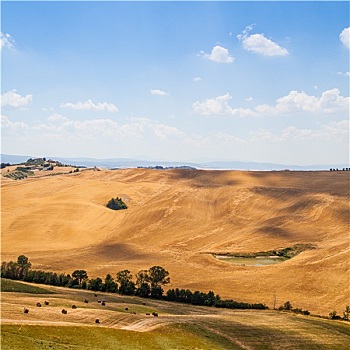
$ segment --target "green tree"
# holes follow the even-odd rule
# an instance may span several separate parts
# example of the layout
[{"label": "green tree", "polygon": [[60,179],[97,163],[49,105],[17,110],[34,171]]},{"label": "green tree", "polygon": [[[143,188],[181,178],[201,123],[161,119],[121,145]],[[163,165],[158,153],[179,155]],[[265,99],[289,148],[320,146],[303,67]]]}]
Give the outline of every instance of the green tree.
[{"label": "green tree", "polygon": [[103,283],[101,278],[97,277],[96,279],[90,279],[88,284],[88,288],[89,290],[100,291],[102,289]]},{"label": "green tree", "polygon": [[87,272],[84,270],[76,270],[72,273],[72,277],[76,279],[77,280],[79,285],[81,285],[82,281],[87,279],[88,277]]},{"label": "green tree", "polygon": [[31,267],[31,263],[29,261],[28,257],[24,256],[26,255],[21,255],[17,257],[17,262],[19,269],[19,275],[18,277],[19,279],[23,279]]},{"label": "green tree", "polygon": [[114,293],[117,291],[118,287],[116,283],[114,281],[113,277],[109,274],[107,274],[105,278],[104,287],[104,291]]},{"label": "green tree", "polygon": [[329,314],[329,318],[332,319],[337,319],[338,318],[337,313],[335,310],[330,313]]},{"label": "green tree", "polygon": [[122,271],[117,272],[116,279],[119,284],[119,288],[118,290],[120,294],[123,294],[130,295],[134,294],[135,289],[135,285],[133,281],[132,280],[132,275],[129,270],[122,270]]},{"label": "green tree", "polygon": [[116,198],[112,198],[107,204],[106,206],[111,209],[114,210],[120,210],[127,209],[127,207],[126,205],[121,198],[117,197]]},{"label": "green tree", "polygon": [[151,289],[149,283],[147,283],[148,279],[148,271],[146,270],[140,270],[136,275],[136,284],[137,288],[135,292],[136,295],[143,297],[149,297],[151,293]]},{"label": "green tree", "polygon": [[169,272],[164,269],[163,267],[159,266],[154,266],[149,269],[147,274],[146,277],[146,281],[150,283],[151,289],[151,297],[154,298],[159,298],[163,295],[163,291],[162,286],[166,284],[170,283],[170,281]]}]

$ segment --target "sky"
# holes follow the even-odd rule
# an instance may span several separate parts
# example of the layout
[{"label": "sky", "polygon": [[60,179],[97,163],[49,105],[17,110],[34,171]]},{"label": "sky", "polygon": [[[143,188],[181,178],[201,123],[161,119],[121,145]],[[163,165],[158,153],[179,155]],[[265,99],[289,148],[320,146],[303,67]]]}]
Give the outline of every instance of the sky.
[{"label": "sky", "polygon": [[1,153],[8,154],[59,157],[122,158],[139,158],[150,160],[186,161],[203,160],[233,160],[302,165],[321,164],[347,164],[349,160],[349,49],[350,45],[349,2],[233,2],[229,1],[201,2],[114,2],[49,2],[25,2],[1,1]]}]

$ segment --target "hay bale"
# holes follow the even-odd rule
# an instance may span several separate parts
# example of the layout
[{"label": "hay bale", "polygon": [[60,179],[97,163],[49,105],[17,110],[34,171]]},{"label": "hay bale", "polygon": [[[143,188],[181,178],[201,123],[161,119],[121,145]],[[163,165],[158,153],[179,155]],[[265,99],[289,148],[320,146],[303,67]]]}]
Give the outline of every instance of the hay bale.
[{"label": "hay bale", "polygon": [[45,305],[49,305],[49,301],[45,301],[44,303]]},{"label": "hay bale", "polygon": [[98,303],[101,303],[103,301],[99,300],[98,299]]},{"label": "hay bale", "polygon": [[158,313],[157,312],[153,312],[152,314],[154,317],[158,317]]},{"label": "hay bale", "polygon": [[24,308],[24,312],[25,314],[29,313],[29,310],[26,308]]},{"label": "hay bale", "polygon": [[150,316],[150,313],[146,313],[147,316]]},{"label": "hay bale", "polygon": [[99,324],[101,322],[99,321],[101,320],[97,319],[96,318],[95,323]]},{"label": "hay bale", "polygon": [[102,301],[101,304],[103,306],[105,306],[105,301]]},{"label": "hay bale", "polygon": [[63,309],[62,310],[62,314],[67,314],[67,310]]},{"label": "hay bale", "polygon": [[128,307],[125,307],[125,311],[128,311]]},{"label": "hay bale", "polygon": [[97,294],[94,294],[94,297],[97,297]]},{"label": "hay bale", "polygon": [[85,298],[84,303],[88,303],[89,301],[90,300],[86,299]]},{"label": "hay bale", "polygon": [[72,309],[76,309],[77,307],[74,303],[72,306]]},{"label": "hay bale", "polygon": [[38,307],[41,307],[42,306],[40,302],[36,303],[37,308]]}]

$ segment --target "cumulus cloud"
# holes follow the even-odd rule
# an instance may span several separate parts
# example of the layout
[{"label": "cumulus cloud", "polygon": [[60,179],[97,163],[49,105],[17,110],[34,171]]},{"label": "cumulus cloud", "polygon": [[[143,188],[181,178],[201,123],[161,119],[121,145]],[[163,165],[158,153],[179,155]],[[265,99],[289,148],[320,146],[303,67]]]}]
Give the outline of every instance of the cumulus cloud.
[{"label": "cumulus cloud", "polygon": [[343,29],[343,31],[341,32],[339,37],[341,42],[342,42],[345,47],[349,49],[350,47],[350,27],[346,27],[348,28]]},{"label": "cumulus cloud", "polygon": [[151,89],[150,91],[152,95],[167,96],[170,94],[166,92],[158,89]]},{"label": "cumulus cloud", "polygon": [[249,33],[253,28],[253,24],[244,29],[241,34],[237,35],[238,40],[242,43],[243,48],[248,51],[264,55],[265,56],[287,56],[289,53],[286,48],[282,47],[270,39],[265,37],[264,34],[253,34],[249,35]]},{"label": "cumulus cloud", "polygon": [[120,110],[114,104],[105,102],[99,103],[95,103],[90,99],[84,102],[79,101],[76,103],[61,103],[60,107],[63,108],[68,108],[76,110],[89,110],[102,111],[113,112],[117,112]]},{"label": "cumulus cloud", "polygon": [[229,93],[213,98],[201,101],[194,102],[192,106],[194,114],[203,115],[203,116],[216,115],[240,117],[248,117],[271,116],[287,115],[296,112],[300,112],[318,114],[328,114],[344,112],[349,112],[350,97],[341,96],[339,89],[335,88],[333,89],[324,91],[320,97],[309,95],[304,92],[292,91],[287,95],[277,99],[275,105],[262,104],[257,106],[254,108],[236,108],[232,107],[228,104],[232,97]]},{"label": "cumulus cloud", "polygon": [[24,97],[17,93],[16,94],[16,90],[13,90],[1,95],[1,106],[9,106],[17,108],[25,108],[29,106],[29,105],[32,101],[33,95],[29,94]]},{"label": "cumulus cloud", "polygon": [[233,97],[228,93],[224,95],[202,101],[197,101],[192,104],[193,109],[193,113],[196,114],[205,116],[212,115],[223,115],[243,117],[246,116],[254,116],[254,112],[251,109],[235,108],[230,107],[228,103]]},{"label": "cumulus cloud", "polygon": [[230,55],[229,51],[225,48],[221,46],[214,46],[210,54],[208,54],[203,51],[200,52],[200,55],[205,58],[218,63],[232,63],[235,59],[234,57]]},{"label": "cumulus cloud", "polygon": [[202,80],[202,78],[200,77],[195,77],[194,76],[193,81],[197,82]]},{"label": "cumulus cloud", "polygon": [[12,49],[13,49],[14,45],[14,40],[10,34],[3,34],[1,31],[0,34],[1,49],[5,48]]},{"label": "cumulus cloud", "polygon": [[297,111],[303,111],[307,112],[327,114],[345,111],[349,109],[350,98],[341,96],[339,89],[336,88],[324,91],[319,98],[309,95],[304,92],[292,91],[286,96],[277,99],[275,106],[265,105],[256,106],[256,111],[259,113],[267,113],[276,115],[289,113]]}]

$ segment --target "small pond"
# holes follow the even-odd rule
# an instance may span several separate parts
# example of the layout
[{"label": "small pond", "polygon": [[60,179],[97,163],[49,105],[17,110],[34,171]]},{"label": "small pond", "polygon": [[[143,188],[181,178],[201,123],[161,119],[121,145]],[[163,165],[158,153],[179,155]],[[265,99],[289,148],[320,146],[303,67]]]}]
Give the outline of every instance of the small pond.
[{"label": "small pond", "polygon": [[213,254],[214,257],[221,261],[223,261],[234,264],[234,265],[247,266],[264,266],[281,263],[282,262],[288,260],[288,258],[281,257],[275,256],[268,256],[246,257],[238,257],[227,255],[221,255]]}]

